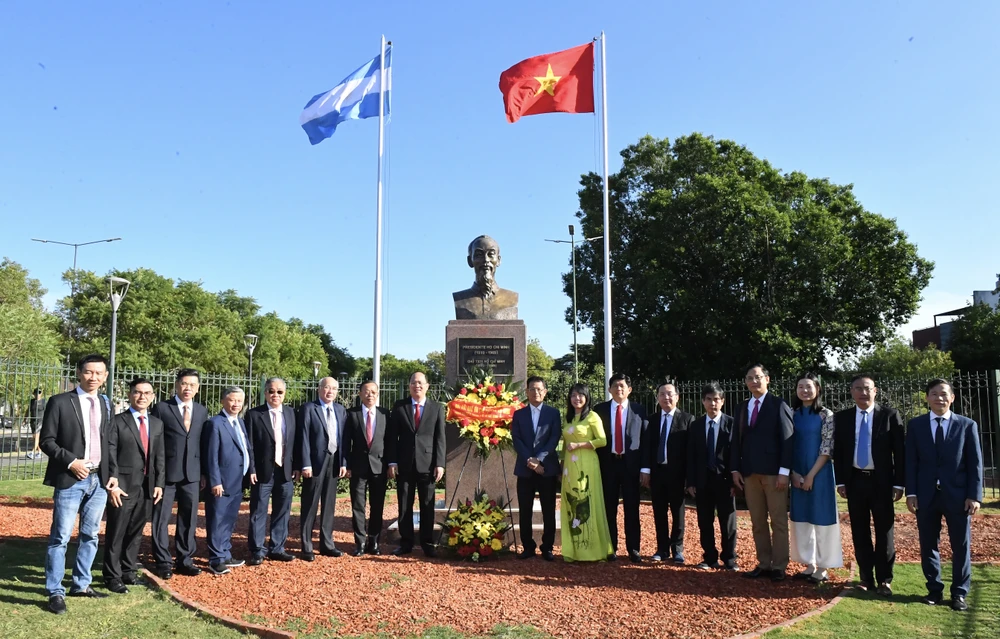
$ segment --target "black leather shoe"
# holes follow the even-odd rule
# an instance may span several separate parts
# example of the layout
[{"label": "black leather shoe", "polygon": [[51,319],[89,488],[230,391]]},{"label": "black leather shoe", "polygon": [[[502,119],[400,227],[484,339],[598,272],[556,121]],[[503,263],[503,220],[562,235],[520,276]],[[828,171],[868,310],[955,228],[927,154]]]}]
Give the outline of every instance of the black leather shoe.
[{"label": "black leather shoe", "polygon": [[613,552],[607,556],[607,561],[610,562],[615,562],[617,559],[616,553]]},{"label": "black leather shoe", "polygon": [[727,571],[736,572],[740,570],[738,566],[735,562],[731,562],[724,564],[723,569]]},{"label": "black leather shoe", "polygon": [[49,611],[57,615],[65,614],[67,610],[64,597],[57,595],[49,598],[48,607]]},{"label": "black leather shoe", "polygon": [[118,579],[112,579],[106,583],[106,588],[111,592],[118,594],[128,594],[128,588],[124,585],[122,581]]},{"label": "black leather shoe", "polygon": [[534,558],[535,554],[534,549],[530,550],[525,549],[525,550],[517,554],[516,558],[521,560]]},{"label": "black leather shoe", "polygon": [[79,597],[85,597],[99,599],[107,598],[109,596],[107,594],[96,592],[93,588],[88,586],[85,590],[70,591],[68,596]]},{"label": "black leather shoe", "polygon": [[122,579],[121,578],[122,583],[128,586],[141,586],[145,585],[145,581],[134,574],[123,574]]},{"label": "black leather shoe", "polygon": [[352,554],[352,556],[356,557],[360,557],[364,555],[365,553],[364,549],[362,546],[358,546]]},{"label": "black leather shoe", "polygon": [[337,548],[334,548],[328,551],[321,550],[320,555],[327,557],[333,557],[335,558],[343,556],[343,552]]},{"label": "black leather shoe", "polygon": [[867,592],[875,590],[875,586],[873,582],[862,579],[855,587],[858,590],[865,592]]},{"label": "black leather shoe", "polygon": [[[181,575],[194,577],[200,575],[203,569],[193,565],[181,565],[176,567],[175,572]],[[170,577],[163,577],[164,579],[168,579]],[[169,567],[167,571],[169,574]]]},{"label": "black leather shoe", "polygon": [[758,565],[757,567],[750,571],[743,574],[743,576],[747,578],[754,579],[762,577],[767,575],[771,572],[765,569]]},{"label": "black leather shoe", "polygon": [[[941,604],[943,600],[942,594],[938,593],[936,594],[929,594],[925,596],[921,599],[921,602],[927,605],[931,605],[932,606]],[[964,603],[964,597],[963,600]]]},{"label": "black leather shoe", "polygon": [[541,552],[542,558],[546,561],[554,561],[555,557],[552,550],[545,550]]},{"label": "black leather shoe", "polygon": [[290,562],[294,560],[294,556],[286,552],[282,551],[272,552],[267,555],[267,559],[276,561],[285,562]]},{"label": "black leather shoe", "polygon": [[401,556],[410,554],[412,551],[412,547],[400,546],[391,553],[396,556]]},{"label": "black leather shoe", "polygon": [[263,562],[263,557],[256,556],[252,556],[246,560],[246,564],[250,566],[260,566]]},{"label": "black leather shoe", "polygon": [[884,582],[878,586],[876,591],[879,595],[887,598],[892,596],[891,582]]},{"label": "black leather shoe", "polygon": [[951,609],[955,611],[966,611],[968,607],[964,596],[954,596],[951,601]]},{"label": "black leather shoe", "polygon": [[770,578],[772,582],[780,582],[786,580],[786,574],[784,570],[772,570],[770,573]]},{"label": "black leather shoe", "polygon": [[378,544],[368,545],[365,549],[365,554],[373,555],[377,556],[381,554],[380,548]]},{"label": "black leather shoe", "polygon": [[224,565],[230,568],[240,567],[245,565],[246,563],[245,561],[240,559],[230,558],[224,562]]},{"label": "black leather shoe", "polygon": [[168,580],[172,578],[173,574],[171,567],[168,565],[157,565],[152,571],[157,577],[163,580]]},{"label": "black leather shoe", "polygon": [[425,557],[432,558],[436,558],[438,555],[436,548],[428,545],[422,547]]},{"label": "black leather shoe", "polygon": [[301,552],[300,557],[303,561],[312,562],[315,560],[315,554],[312,552]]},{"label": "black leather shoe", "polygon": [[630,562],[637,564],[642,562],[641,554],[637,551],[629,551],[629,558]]}]

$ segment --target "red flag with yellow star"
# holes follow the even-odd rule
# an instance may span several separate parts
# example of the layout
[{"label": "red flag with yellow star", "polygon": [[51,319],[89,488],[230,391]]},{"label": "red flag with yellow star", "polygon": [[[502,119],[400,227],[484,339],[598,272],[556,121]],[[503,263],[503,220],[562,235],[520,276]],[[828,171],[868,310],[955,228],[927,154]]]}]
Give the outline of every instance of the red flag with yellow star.
[{"label": "red flag with yellow star", "polygon": [[506,115],[509,122],[514,123],[522,116],[553,112],[580,113],[594,112],[594,47],[592,43],[561,51],[534,57],[521,61],[500,74],[499,87],[503,95]]}]

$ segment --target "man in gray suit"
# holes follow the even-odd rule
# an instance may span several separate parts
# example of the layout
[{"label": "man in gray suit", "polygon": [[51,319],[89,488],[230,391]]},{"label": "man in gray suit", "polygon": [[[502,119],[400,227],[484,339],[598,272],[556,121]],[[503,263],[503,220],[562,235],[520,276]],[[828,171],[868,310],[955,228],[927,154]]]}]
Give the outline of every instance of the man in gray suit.
[{"label": "man in gray suit", "polygon": [[342,551],[336,548],[333,538],[333,528],[338,479],[346,476],[346,469],[341,462],[344,426],[346,421],[346,409],[335,401],[339,388],[338,381],[330,376],[320,380],[316,400],[302,406],[298,418],[299,431],[293,467],[301,472],[303,483],[301,506],[301,520],[302,559],[308,561],[315,560],[312,537],[318,510],[322,504],[320,527],[320,555],[340,558]]}]

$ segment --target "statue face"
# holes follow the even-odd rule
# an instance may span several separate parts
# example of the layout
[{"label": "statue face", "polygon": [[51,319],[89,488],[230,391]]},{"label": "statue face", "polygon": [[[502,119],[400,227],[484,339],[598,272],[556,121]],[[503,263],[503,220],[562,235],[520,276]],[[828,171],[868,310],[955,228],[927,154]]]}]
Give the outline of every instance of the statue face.
[{"label": "statue face", "polygon": [[479,238],[471,247],[468,259],[468,263],[470,267],[474,268],[477,282],[493,281],[495,276],[495,272],[501,261],[498,244],[492,238]]}]

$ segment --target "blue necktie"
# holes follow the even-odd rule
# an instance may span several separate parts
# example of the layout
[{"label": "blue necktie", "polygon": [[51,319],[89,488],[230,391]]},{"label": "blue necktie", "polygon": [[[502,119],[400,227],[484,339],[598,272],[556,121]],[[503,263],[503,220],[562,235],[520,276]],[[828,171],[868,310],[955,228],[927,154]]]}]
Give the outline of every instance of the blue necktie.
[{"label": "blue necktie", "polygon": [[862,419],[858,434],[856,464],[859,469],[865,469],[869,462],[869,446],[870,436],[867,418],[867,411],[862,412]]},{"label": "blue necktie", "polygon": [[240,426],[237,420],[230,421],[230,423],[235,432],[237,439],[243,458],[243,474],[245,475],[249,468],[249,460],[246,446]]},{"label": "blue necktie", "polygon": [[715,427],[715,421],[710,419],[706,440],[706,444],[708,459],[708,468],[713,471],[717,470],[716,440]]}]

